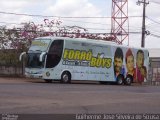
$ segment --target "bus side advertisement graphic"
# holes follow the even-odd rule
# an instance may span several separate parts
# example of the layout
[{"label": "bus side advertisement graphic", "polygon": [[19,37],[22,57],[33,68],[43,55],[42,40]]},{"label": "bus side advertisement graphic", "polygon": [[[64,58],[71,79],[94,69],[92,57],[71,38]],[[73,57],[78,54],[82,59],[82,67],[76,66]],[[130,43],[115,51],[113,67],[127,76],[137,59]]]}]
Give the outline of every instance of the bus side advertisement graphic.
[{"label": "bus side advertisement graphic", "polygon": [[106,58],[104,57],[104,53],[98,53],[96,57],[94,56],[93,55],[92,50],[87,51],[83,50],[66,49],[65,49],[64,51],[63,58],[63,65],[69,65],[78,66],[95,67],[110,68],[112,64],[112,59],[110,58]]}]

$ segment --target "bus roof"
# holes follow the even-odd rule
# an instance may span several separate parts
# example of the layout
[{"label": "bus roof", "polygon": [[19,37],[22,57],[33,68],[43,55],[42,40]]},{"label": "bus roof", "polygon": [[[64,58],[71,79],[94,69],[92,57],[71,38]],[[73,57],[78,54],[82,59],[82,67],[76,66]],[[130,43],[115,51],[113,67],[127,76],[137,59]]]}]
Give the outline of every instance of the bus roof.
[{"label": "bus roof", "polygon": [[78,38],[64,37],[60,37],[49,36],[45,37],[39,37],[35,39],[52,39],[50,40],[61,39],[66,40],[77,41],[81,42],[90,43],[102,45],[106,44],[104,45],[110,45],[122,47],[126,47],[138,49],[148,50],[146,48],[142,48],[138,47],[140,48],[136,47],[123,45],[118,44],[114,42],[102,40],[92,39],[82,38]]},{"label": "bus roof", "polygon": [[82,42],[93,43],[94,43],[101,44],[99,43],[106,44],[112,44],[119,45],[117,43],[109,41],[99,40],[93,39],[81,38],[77,38],[63,37],[58,37],[48,36],[46,37],[41,37],[35,38],[36,40],[41,39],[49,39],[53,40],[58,39],[69,40]]}]

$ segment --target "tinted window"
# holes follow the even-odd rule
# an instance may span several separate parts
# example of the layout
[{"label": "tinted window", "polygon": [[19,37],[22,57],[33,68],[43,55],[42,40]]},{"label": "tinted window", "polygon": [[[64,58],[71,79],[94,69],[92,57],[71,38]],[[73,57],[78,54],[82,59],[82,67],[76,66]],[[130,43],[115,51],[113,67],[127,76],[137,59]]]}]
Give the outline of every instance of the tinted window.
[{"label": "tinted window", "polygon": [[46,66],[46,68],[51,68],[56,66],[60,61],[62,56],[63,46],[63,40],[54,40],[50,47],[49,51],[47,55]]}]

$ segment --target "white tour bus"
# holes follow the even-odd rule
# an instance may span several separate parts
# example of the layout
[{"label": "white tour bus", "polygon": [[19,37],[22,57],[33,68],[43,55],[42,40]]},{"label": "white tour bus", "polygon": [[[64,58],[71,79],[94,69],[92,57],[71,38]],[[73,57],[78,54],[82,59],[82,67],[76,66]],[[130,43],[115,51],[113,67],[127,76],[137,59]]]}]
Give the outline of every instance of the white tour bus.
[{"label": "white tour bus", "polygon": [[146,82],[147,78],[148,69],[149,61],[149,55],[148,50],[140,48],[135,48],[121,45],[117,45],[116,43],[106,41],[89,39],[79,38],[57,37],[39,37],[32,41],[32,44],[28,51],[29,52],[24,52],[19,56],[21,61],[23,56],[26,59],[25,74],[28,77],[41,78],[48,82],[52,82],[52,80],[58,80],[64,83],[69,83],[73,80],[87,80],[98,81],[101,83],[111,82],[115,82],[118,84],[124,84],[129,85],[133,82],[140,82],[138,83]]}]

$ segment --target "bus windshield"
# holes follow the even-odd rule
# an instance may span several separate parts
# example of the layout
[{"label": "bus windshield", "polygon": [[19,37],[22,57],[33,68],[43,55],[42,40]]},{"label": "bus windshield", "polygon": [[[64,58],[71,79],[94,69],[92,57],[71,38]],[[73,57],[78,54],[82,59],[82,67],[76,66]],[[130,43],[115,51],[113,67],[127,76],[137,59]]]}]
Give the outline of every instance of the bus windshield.
[{"label": "bus windshield", "polygon": [[49,45],[51,40],[49,39],[37,39],[33,40],[30,48],[29,51],[43,51],[41,52],[47,51]]},{"label": "bus windshield", "polygon": [[26,67],[33,68],[43,68],[44,66],[44,58],[42,62],[39,61],[39,58],[41,53],[29,53],[28,52],[27,57]]}]

